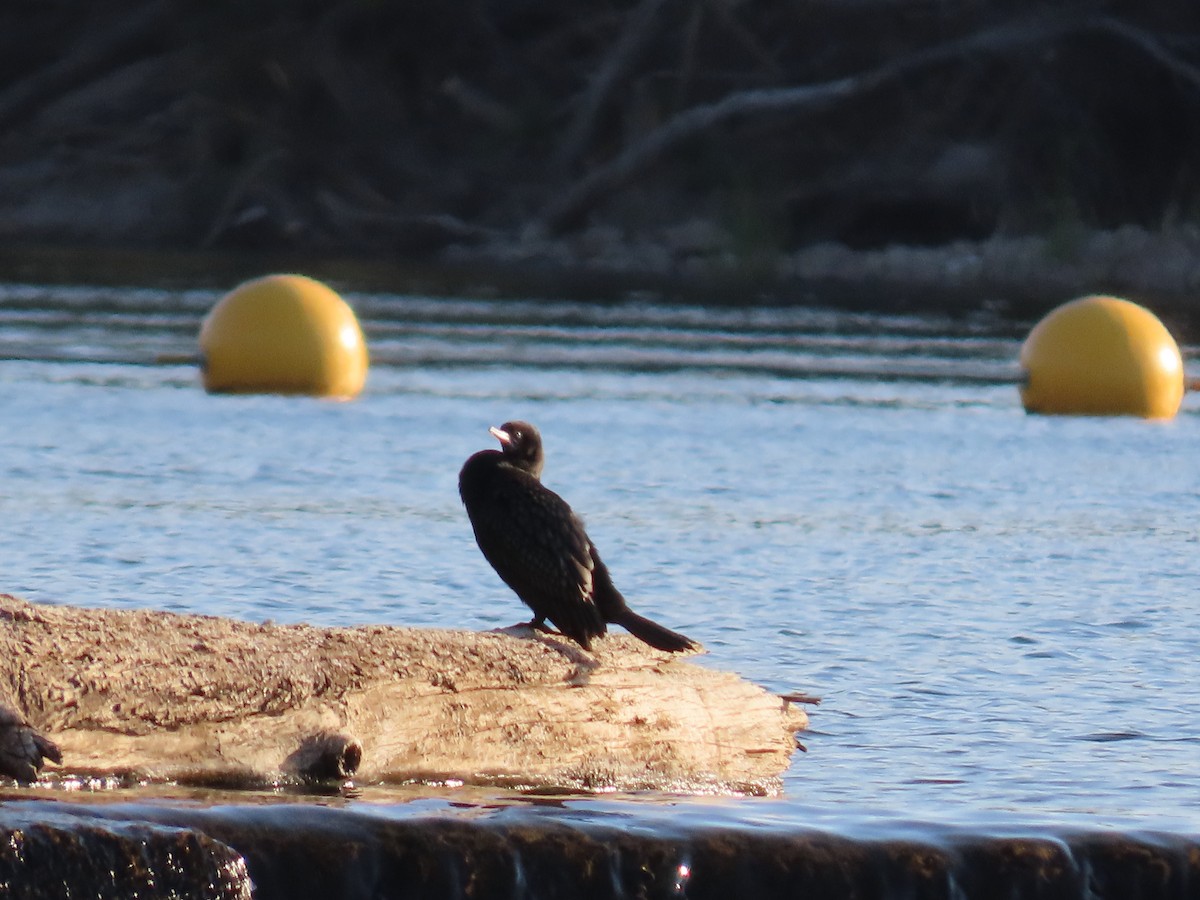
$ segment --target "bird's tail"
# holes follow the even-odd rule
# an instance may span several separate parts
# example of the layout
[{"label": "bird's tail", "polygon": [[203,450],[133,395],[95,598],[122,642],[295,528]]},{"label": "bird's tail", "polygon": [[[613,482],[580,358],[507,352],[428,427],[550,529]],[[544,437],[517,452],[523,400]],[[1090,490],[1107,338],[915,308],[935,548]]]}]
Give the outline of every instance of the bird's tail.
[{"label": "bird's tail", "polygon": [[699,649],[701,645],[687,637],[638,614],[626,607],[617,614],[611,621],[625,628],[636,637],[655,648],[667,652],[676,652]]}]

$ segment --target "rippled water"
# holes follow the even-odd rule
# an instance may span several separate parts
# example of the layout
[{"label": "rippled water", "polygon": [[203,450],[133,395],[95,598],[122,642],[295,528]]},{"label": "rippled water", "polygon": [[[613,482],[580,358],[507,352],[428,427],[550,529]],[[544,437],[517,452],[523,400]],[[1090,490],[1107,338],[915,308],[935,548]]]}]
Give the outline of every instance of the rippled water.
[{"label": "rippled water", "polygon": [[[347,293],[364,322],[374,363],[365,395],[348,404],[289,397],[207,397],[187,357],[214,293],[0,285],[0,589],[43,602],[160,608],[292,622],[495,628],[527,616],[479,556],[455,490],[458,467],[471,452],[491,444],[486,427],[519,416],[540,424],[548,447],[545,481],[576,506],[633,606],[706,644],[703,664],[736,671],[771,688],[823,696],[779,799],[579,800],[573,808],[649,822],[681,812],[705,820],[860,828],[911,821],[978,826],[1083,824],[1200,832],[1200,690],[1197,513],[1200,406],[1191,394],[1174,422],[1026,417],[1013,384],[1023,326],[990,321],[854,316],[807,310],[738,310],[455,301]],[[400,815],[435,806],[383,790],[357,800]]]}]

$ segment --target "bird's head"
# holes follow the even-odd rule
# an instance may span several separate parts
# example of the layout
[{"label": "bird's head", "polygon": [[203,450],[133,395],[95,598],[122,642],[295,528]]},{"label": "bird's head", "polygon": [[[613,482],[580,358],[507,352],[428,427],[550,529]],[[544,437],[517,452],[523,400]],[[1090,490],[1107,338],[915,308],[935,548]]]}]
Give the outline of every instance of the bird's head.
[{"label": "bird's head", "polygon": [[509,421],[498,427],[492,427],[488,430],[500,443],[505,460],[514,466],[530,473],[535,477],[540,477],[544,462],[544,456],[540,434],[536,427],[525,421]]}]

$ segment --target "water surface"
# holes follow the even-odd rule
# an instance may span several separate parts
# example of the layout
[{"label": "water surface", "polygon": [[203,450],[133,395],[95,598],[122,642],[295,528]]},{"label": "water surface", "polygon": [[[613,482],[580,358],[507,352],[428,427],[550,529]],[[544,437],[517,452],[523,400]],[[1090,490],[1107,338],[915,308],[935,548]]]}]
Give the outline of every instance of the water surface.
[{"label": "water surface", "polygon": [[[471,452],[491,444],[486,427],[519,416],[541,426],[549,455],[544,480],[576,506],[634,608],[705,643],[703,664],[735,671],[772,689],[823,696],[779,798],[600,798],[555,801],[563,809],[645,823],[683,814],[704,822],[865,829],[915,822],[990,828],[1088,826],[1200,833],[1200,692],[1196,450],[1200,419],[1193,395],[1173,422],[1026,417],[1018,403],[1015,359],[1028,323],[844,315],[826,311],[480,302],[346,293],[362,318],[374,361],[366,391],[356,402],[204,395],[194,365],[160,361],[193,353],[200,318],[218,297],[206,291],[182,292],[0,285],[0,589],[46,603],[145,607],[290,622],[492,628],[522,620],[527,612],[480,558],[456,493],[457,468]],[[344,801],[399,816],[485,803],[469,789],[368,789]]]}]

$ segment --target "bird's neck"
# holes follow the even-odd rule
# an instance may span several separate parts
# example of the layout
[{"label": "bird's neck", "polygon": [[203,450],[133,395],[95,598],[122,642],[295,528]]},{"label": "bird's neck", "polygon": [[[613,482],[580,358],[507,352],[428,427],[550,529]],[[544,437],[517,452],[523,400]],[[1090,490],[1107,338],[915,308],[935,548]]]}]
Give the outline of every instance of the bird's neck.
[{"label": "bird's neck", "polygon": [[543,465],[541,460],[517,460],[506,459],[504,463],[512,468],[540,481]]}]

